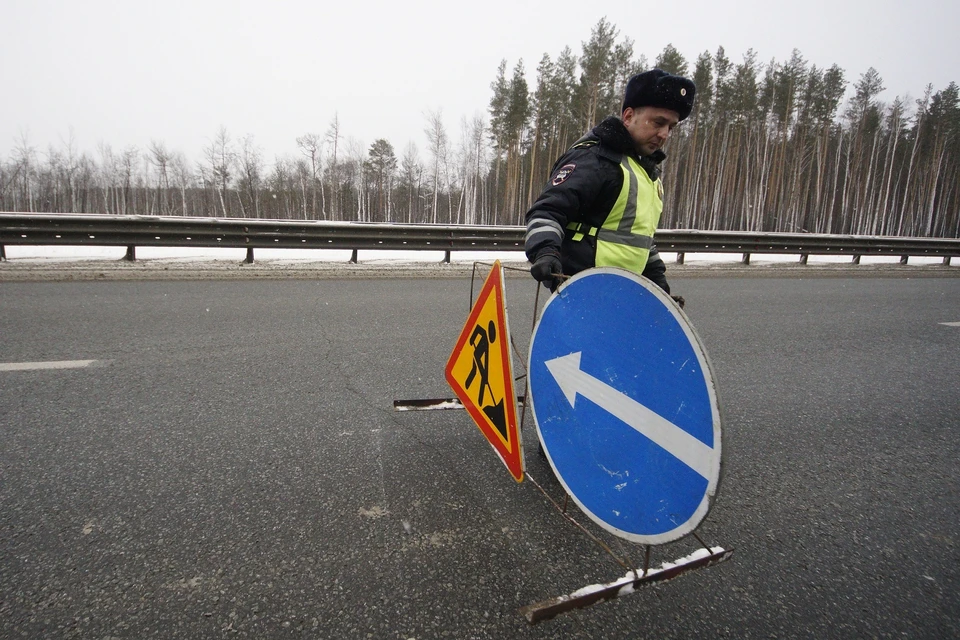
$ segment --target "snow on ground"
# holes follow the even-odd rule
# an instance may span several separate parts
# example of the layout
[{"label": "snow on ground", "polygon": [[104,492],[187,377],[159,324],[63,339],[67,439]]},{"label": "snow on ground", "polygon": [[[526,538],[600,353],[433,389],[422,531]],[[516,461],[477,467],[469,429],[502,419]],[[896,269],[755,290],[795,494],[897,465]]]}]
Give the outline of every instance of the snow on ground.
[{"label": "snow on ground", "polygon": [[[74,246],[35,246],[13,245],[5,248],[7,260],[43,263],[119,260],[125,257],[126,247]],[[246,258],[246,250],[241,248],[165,247],[138,247],[136,249],[136,260],[163,261],[173,263],[186,263],[210,261],[240,262]],[[350,250],[316,249],[266,249],[256,248],[255,261],[276,264],[289,264],[323,262],[348,262],[353,254]],[[362,262],[435,263],[444,260],[445,251],[386,251],[364,250],[359,252],[358,258]],[[526,260],[521,252],[452,252],[450,261],[469,263],[479,260],[491,262],[496,259],[506,262]]]}]

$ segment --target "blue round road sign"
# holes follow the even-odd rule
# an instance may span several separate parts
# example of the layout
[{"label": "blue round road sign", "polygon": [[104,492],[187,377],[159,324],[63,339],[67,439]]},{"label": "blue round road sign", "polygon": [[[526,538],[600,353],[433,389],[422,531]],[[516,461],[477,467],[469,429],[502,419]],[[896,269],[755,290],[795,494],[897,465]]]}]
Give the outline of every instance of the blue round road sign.
[{"label": "blue round road sign", "polygon": [[644,544],[663,544],[692,532],[705,517],[718,490],[721,462],[721,430],[717,396],[707,356],[694,330],[676,304],[651,281],[630,272],[612,267],[586,270],[565,282],[546,304],[531,340],[528,374],[533,415],[541,443],[560,482],[583,511],[599,525],[621,537]]}]

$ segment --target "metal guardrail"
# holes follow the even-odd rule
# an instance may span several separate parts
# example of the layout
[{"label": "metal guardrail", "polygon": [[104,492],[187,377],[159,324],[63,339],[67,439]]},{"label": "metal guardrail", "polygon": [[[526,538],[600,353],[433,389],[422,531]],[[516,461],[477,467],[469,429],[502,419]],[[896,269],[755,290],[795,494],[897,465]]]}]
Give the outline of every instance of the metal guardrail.
[{"label": "metal guardrail", "polygon": [[519,227],[349,223],[318,221],[280,221],[256,219],[232,219],[99,215],[29,214],[0,213],[0,245],[72,245],[127,246],[127,259],[135,259],[135,247],[154,246],[247,248],[247,262],[253,262],[253,249],[260,248],[344,249],[353,251],[354,263],[357,250],[441,250],[447,252],[459,250],[488,250],[521,251],[523,247],[523,229]]},{"label": "metal guardrail", "polygon": [[899,256],[901,264],[907,264],[909,256],[927,256],[942,257],[944,265],[949,265],[951,258],[960,256],[960,238],[948,239],[943,238],[792,233],[718,231],[676,230],[663,230],[656,233],[656,243],[659,250],[677,252],[679,262],[683,262],[684,253],[739,253],[743,255],[742,263],[749,264],[751,254],[800,254],[800,261],[805,264],[809,255],[850,255],[853,263],[858,263],[862,255],[886,255]]},{"label": "metal guardrail", "polygon": [[[356,262],[358,250],[442,250],[448,263],[451,251],[522,251],[525,229],[519,226],[501,226],[347,223],[340,222],[140,216],[0,213],[0,258],[5,258],[3,245],[68,245],[127,246],[127,259],[135,260],[135,247],[209,247],[246,248],[248,262],[254,262],[254,248],[352,249],[352,262]],[[660,230],[655,237],[660,251],[677,252],[677,261],[682,263],[686,253],[740,253],[747,265],[752,254],[799,254],[803,264],[809,255],[849,255],[856,264],[863,255],[900,255],[900,263],[906,264],[910,256],[938,256],[949,266],[952,257],[960,257],[960,239],[822,234],[678,230]]]}]

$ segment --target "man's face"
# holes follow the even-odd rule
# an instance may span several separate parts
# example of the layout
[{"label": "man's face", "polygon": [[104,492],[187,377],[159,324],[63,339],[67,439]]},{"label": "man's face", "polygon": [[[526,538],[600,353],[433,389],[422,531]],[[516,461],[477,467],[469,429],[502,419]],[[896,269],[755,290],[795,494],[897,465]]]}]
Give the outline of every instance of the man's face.
[{"label": "man's face", "polygon": [[622,114],[622,121],[633,139],[640,156],[648,156],[664,145],[673,129],[680,122],[677,112],[667,109],[656,107],[647,106],[635,108],[628,107]]}]

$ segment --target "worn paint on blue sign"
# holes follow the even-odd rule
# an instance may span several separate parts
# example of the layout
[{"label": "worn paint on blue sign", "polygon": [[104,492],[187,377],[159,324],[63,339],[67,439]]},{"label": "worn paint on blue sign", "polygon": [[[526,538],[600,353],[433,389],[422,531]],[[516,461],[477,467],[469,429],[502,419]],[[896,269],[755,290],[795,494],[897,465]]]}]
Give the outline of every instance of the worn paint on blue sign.
[{"label": "worn paint on blue sign", "polygon": [[644,544],[662,544],[693,532],[707,514],[719,484],[722,446],[718,402],[707,356],[691,325],[675,303],[651,281],[618,268],[589,269],[568,280],[547,303],[534,331],[530,349],[529,372],[531,403],[538,433],[554,472],[569,494],[592,520],[621,537]]}]

